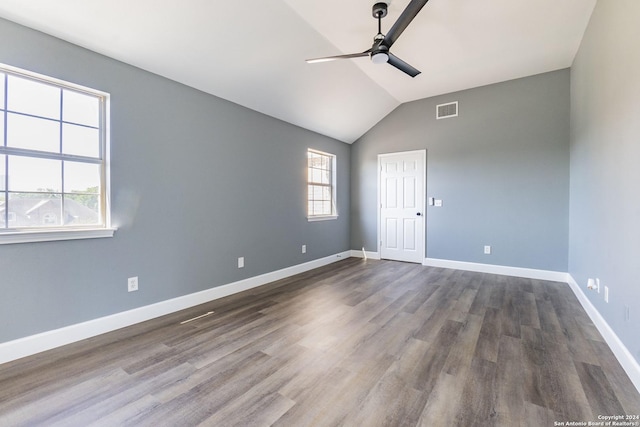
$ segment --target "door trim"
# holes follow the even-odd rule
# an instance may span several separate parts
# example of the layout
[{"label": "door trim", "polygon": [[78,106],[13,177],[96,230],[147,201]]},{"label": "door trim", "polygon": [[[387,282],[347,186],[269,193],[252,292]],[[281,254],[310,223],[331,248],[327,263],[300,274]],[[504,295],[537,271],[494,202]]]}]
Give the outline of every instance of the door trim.
[{"label": "door trim", "polygon": [[378,154],[377,159],[377,193],[376,204],[377,226],[377,239],[376,243],[377,253],[381,256],[381,183],[382,161],[383,158],[396,155],[411,154],[421,154],[422,157],[424,173],[422,177],[423,198],[422,199],[422,212],[425,213],[421,216],[423,235],[423,243],[420,248],[421,258],[424,261],[426,254],[426,213],[426,174],[427,170],[426,155],[426,149],[422,149],[420,150],[415,150]]}]

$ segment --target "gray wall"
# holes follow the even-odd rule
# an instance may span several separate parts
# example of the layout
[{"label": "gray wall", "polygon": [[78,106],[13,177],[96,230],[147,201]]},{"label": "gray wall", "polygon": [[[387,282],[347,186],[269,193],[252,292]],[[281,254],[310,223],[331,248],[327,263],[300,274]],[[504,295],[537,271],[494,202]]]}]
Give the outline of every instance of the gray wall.
[{"label": "gray wall", "polygon": [[[349,249],[349,146],[277,120],[15,24],[0,19],[0,62],[111,93],[111,159],[113,222],[119,228],[114,238],[0,246],[0,343],[214,287],[344,251]],[[306,149],[310,147],[337,154],[338,220],[310,223],[306,221]],[[139,292],[126,293],[127,278],[136,275],[141,279]],[[246,268],[237,270],[237,256],[245,256]],[[307,254],[301,254],[301,244],[307,244]]]},{"label": "gray wall", "polygon": [[[569,69],[553,72],[403,104],[352,145],[351,248],[376,251],[377,221],[377,154],[422,149],[427,149],[427,195],[443,200],[443,207],[427,207],[426,256],[432,258],[567,272],[568,243],[569,152]],[[459,101],[459,117],[440,120],[435,119],[436,104]],[[483,255],[483,245],[491,245],[493,254]]]},{"label": "gray wall", "polygon": [[[571,71],[571,172],[569,272],[585,291],[590,300],[635,357],[640,361],[640,313],[638,305],[640,301],[640,196],[640,51],[638,44],[640,37],[640,2],[634,0],[598,1]],[[598,278],[610,288],[609,303],[604,302],[603,293],[586,292],[586,282],[589,277]],[[630,321],[625,321],[624,310],[626,304],[631,310]]]}]

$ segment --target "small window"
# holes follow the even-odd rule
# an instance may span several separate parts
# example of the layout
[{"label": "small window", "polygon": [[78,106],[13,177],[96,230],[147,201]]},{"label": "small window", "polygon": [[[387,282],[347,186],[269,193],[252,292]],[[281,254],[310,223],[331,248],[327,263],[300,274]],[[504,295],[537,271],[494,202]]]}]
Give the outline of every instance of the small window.
[{"label": "small window", "polygon": [[[35,232],[96,230],[109,228],[107,140],[108,94],[55,79],[0,64],[0,243],[20,242],[14,235],[23,233],[31,235]],[[47,238],[41,240],[58,240]]]},{"label": "small window", "polygon": [[308,219],[312,220],[333,219],[337,218],[336,201],[336,181],[335,174],[336,156],[331,154],[309,149],[308,154]]}]

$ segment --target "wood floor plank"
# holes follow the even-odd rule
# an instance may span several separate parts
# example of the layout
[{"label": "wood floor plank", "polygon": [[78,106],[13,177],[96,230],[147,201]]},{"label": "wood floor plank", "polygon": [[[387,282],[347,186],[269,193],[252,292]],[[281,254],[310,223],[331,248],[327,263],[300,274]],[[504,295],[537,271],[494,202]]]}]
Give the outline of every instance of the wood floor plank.
[{"label": "wood floor plank", "polygon": [[624,414],[625,412],[602,369],[598,366],[578,361],[575,364],[581,382],[592,411],[593,416],[596,420],[598,415],[607,414]]},{"label": "wood floor plank", "polygon": [[482,359],[474,358],[465,384],[461,392],[460,402],[456,416],[457,425],[480,426],[496,425],[495,399],[493,391],[495,383],[496,373],[496,363]]},{"label": "wood floor plank", "polygon": [[423,411],[420,416],[416,425],[422,427],[431,427],[440,423],[443,425],[458,425],[457,418],[459,411],[461,393],[466,382],[467,373],[455,375],[451,375],[441,371],[433,388],[429,394]]},{"label": "wood floor plank", "polygon": [[456,339],[453,343],[450,351],[443,367],[443,371],[451,375],[464,375],[470,366],[475,353],[475,350],[479,340],[481,329],[483,325],[483,318],[472,314],[467,314],[467,317],[463,320],[461,329]]},{"label": "wood floor plank", "polygon": [[523,362],[521,340],[503,334],[500,339],[497,361],[496,377],[494,382],[495,386],[495,411],[496,423],[499,425],[517,425],[525,418],[524,395],[524,391],[521,384],[521,377],[523,369]]},{"label": "wood floor plank", "polygon": [[[640,396],[567,284],[386,261],[351,258],[253,289],[24,359],[0,365],[0,426],[247,426],[465,426],[546,426],[558,421],[593,421],[598,413],[640,413]],[[184,325],[179,322],[210,311],[214,314]]]},{"label": "wood floor plank", "polygon": [[636,396],[636,390],[631,381],[622,367],[615,358],[611,349],[602,341],[589,341],[598,357],[599,365],[603,370],[618,400],[624,408],[624,414],[640,414],[640,401]]},{"label": "wood floor plank", "polygon": [[475,351],[476,357],[486,360],[496,362],[497,360],[499,345],[499,340],[502,333],[502,323],[500,320],[500,311],[489,306],[485,311],[483,319],[483,323],[479,333],[479,337]]},{"label": "wood floor plank", "polygon": [[463,327],[463,323],[446,320],[440,329],[432,344],[431,348],[419,362],[414,370],[415,377],[411,384],[413,388],[429,393],[431,392],[446,361],[453,345]]},{"label": "wood floor plank", "polygon": [[520,307],[520,324],[524,326],[530,326],[537,329],[540,329],[539,313],[538,312],[535,296],[532,292],[522,291],[522,296],[521,301],[522,303]]},{"label": "wood floor plank", "polygon": [[525,400],[524,405],[524,417],[520,422],[520,426],[526,427],[554,426],[556,422],[565,422],[560,420],[552,410],[539,406]]}]

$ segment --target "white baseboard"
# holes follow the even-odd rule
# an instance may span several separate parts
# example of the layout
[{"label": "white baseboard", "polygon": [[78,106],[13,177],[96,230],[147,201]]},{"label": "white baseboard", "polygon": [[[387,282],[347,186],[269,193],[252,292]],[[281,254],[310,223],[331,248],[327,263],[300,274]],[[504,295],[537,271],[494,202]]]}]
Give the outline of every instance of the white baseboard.
[{"label": "white baseboard", "polygon": [[424,258],[423,265],[427,266],[463,270],[477,272],[511,276],[529,278],[533,279],[563,282],[567,282],[567,273],[562,272],[524,268],[477,263],[428,258]]},{"label": "white baseboard", "polygon": [[279,280],[351,257],[351,250],[250,278],[191,294],[103,317],[3,343],[0,343],[0,364],[38,353],[85,339],[175,312]]},{"label": "white baseboard", "polygon": [[625,371],[636,388],[640,393],[640,365],[617,335],[584,293],[573,277],[567,272],[567,282],[596,327],[607,343]]},{"label": "white baseboard", "polygon": [[364,251],[364,249],[362,250],[351,250],[350,253],[351,257],[370,259],[380,260],[381,258],[379,252]]}]

